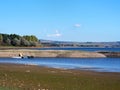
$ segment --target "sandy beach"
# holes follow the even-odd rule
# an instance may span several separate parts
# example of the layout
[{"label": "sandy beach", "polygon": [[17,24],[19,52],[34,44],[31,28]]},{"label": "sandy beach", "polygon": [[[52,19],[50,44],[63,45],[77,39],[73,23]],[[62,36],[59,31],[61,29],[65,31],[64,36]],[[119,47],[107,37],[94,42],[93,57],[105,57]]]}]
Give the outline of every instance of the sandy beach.
[{"label": "sandy beach", "polygon": [[7,49],[3,50],[0,50],[0,57],[12,57],[20,55],[18,54],[21,53],[25,56],[29,56],[40,57],[63,57],[78,58],[103,58],[107,56],[104,55],[96,52],[92,52],[78,51],[73,51],[67,50],[69,51],[65,50],[36,50],[22,49]]}]

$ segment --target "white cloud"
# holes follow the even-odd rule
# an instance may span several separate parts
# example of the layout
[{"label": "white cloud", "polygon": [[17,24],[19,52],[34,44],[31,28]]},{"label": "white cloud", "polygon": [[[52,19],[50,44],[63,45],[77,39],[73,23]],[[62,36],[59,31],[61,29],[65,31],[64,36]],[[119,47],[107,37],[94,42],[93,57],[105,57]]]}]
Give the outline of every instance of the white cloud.
[{"label": "white cloud", "polygon": [[59,37],[63,35],[59,33],[57,29],[56,32],[53,34],[48,34],[47,37]]},{"label": "white cloud", "polygon": [[73,26],[77,28],[81,27],[81,24],[76,24]]}]

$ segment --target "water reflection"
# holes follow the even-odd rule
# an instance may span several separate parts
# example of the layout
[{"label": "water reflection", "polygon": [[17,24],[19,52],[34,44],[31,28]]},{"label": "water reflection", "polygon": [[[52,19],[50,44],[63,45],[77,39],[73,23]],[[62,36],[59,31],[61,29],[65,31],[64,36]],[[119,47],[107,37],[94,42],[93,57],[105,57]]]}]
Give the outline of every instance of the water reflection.
[{"label": "water reflection", "polygon": [[5,58],[0,58],[0,63],[11,63],[22,64],[26,64],[37,65],[49,67],[55,68],[70,69],[75,69],[88,70],[92,70],[102,72],[120,72],[120,58],[41,58],[25,59],[21,59]]}]

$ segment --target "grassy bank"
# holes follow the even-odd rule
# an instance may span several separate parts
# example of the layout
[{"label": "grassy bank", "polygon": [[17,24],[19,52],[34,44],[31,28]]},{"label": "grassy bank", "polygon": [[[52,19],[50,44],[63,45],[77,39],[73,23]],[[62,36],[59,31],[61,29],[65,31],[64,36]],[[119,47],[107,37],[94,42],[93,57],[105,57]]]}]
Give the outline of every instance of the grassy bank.
[{"label": "grassy bank", "polygon": [[[10,89],[10,90],[18,90],[16,89],[23,90],[120,90],[120,73],[102,73],[86,71],[69,70],[65,70],[55,69],[43,67],[23,65],[4,64],[3,64],[0,64],[0,88],[2,88],[6,87]],[[15,88],[13,89],[10,88]]]}]

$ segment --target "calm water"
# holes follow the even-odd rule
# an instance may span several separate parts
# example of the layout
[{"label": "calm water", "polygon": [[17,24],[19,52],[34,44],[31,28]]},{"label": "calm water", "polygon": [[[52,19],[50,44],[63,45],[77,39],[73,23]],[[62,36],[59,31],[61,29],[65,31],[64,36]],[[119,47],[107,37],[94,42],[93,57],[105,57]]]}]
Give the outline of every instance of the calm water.
[{"label": "calm water", "polygon": [[37,50],[76,50],[89,51],[93,51],[91,52],[96,51],[109,51],[120,52],[120,48],[40,48]]},{"label": "calm water", "polygon": [[120,72],[120,58],[76,58],[78,59],[74,58],[41,58],[25,59],[21,59],[5,58],[0,58],[0,63],[10,63],[25,64],[30,64],[49,67],[55,68],[68,69],[73,69],[92,70],[100,72]]}]

